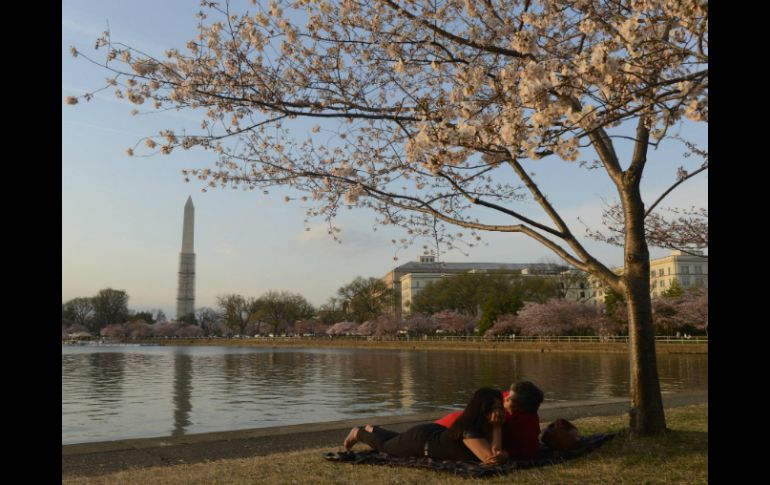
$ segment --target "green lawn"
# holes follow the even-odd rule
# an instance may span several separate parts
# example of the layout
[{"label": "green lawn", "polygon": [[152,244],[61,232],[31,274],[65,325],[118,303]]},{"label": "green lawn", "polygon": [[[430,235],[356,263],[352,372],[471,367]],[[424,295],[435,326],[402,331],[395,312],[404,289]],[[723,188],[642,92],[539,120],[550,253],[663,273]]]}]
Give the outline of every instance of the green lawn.
[{"label": "green lawn", "polygon": [[632,438],[624,431],[628,424],[628,416],[592,417],[574,421],[583,434],[617,431],[623,433],[587,456],[558,465],[519,471],[505,476],[478,480],[460,478],[425,470],[331,463],[324,460],[321,455],[330,449],[315,449],[244,459],[223,460],[214,462],[123,471],[99,477],[64,477],[63,484],[252,484],[256,483],[279,484],[335,484],[368,485],[405,484],[433,485],[454,484],[568,484],[572,485],[593,484],[706,484],[708,461],[708,405],[699,405],[668,409],[666,413],[668,426],[671,431],[663,436],[652,438]]}]

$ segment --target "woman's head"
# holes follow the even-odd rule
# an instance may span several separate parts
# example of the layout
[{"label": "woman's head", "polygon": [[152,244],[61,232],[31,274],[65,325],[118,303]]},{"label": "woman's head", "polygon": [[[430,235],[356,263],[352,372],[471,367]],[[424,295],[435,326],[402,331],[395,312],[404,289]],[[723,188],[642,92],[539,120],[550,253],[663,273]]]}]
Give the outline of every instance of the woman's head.
[{"label": "woman's head", "polygon": [[465,409],[463,415],[477,416],[489,419],[490,414],[494,411],[502,411],[502,394],[500,391],[490,388],[481,388],[475,392]]},{"label": "woman's head", "polygon": [[495,413],[501,417],[503,412],[502,401],[502,393],[497,390],[489,388],[481,388],[476,391],[467,405],[463,413],[450,429],[456,434],[460,435],[468,430],[473,430],[487,435],[491,429],[491,425],[490,421]]}]

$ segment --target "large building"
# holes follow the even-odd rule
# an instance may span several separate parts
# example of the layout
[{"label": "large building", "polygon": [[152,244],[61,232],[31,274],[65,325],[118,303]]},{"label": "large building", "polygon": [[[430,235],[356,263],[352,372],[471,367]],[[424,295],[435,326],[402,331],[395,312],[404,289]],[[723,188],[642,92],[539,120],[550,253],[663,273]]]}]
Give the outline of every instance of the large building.
[{"label": "large building", "polygon": [[382,278],[394,292],[395,296],[394,311],[397,317],[410,314],[411,300],[428,284],[453,275],[471,272],[508,272],[515,274],[534,276],[539,275],[558,276],[565,270],[563,266],[547,263],[463,263],[441,262],[436,261],[434,256],[420,256],[418,260],[403,264],[393,269]]},{"label": "large building", "polygon": [[[707,256],[688,254],[678,250],[673,250],[670,255],[650,261],[650,293],[653,298],[657,297],[671,287],[675,280],[682,289],[701,287],[708,288],[708,260]],[[606,286],[595,277],[591,276],[588,279],[594,299],[597,303],[603,302],[608,290]],[[618,267],[611,270],[620,275],[623,268]]]}]

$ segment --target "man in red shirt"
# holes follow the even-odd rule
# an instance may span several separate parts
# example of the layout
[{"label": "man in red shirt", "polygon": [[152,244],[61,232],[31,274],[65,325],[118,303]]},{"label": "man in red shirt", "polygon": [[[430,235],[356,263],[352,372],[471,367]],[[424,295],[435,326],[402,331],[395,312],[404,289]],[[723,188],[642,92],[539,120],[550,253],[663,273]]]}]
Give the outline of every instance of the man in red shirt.
[{"label": "man in red shirt", "polygon": [[[510,459],[516,460],[533,458],[537,455],[539,448],[540,425],[538,411],[540,405],[544,399],[544,393],[530,381],[521,381],[511,385],[510,390],[503,393],[504,399],[503,403],[506,413],[505,419],[502,429],[502,448],[508,454]],[[448,428],[456,421],[463,411],[456,411],[434,422]]]}]

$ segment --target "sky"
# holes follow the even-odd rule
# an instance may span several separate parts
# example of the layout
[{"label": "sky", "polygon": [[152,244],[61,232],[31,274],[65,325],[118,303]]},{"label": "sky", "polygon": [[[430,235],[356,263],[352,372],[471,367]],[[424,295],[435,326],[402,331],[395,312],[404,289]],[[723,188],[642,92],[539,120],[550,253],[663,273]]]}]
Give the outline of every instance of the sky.
[{"label": "sky", "polygon": [[[257,297],[269,290],[298,292],[315,305],[320,305],[357,276],[381,277],[398,265],[418,258],[423,241],[407,249],[397,249],[390,241],[404,237],[402,230],[373,229],[374,215],[364,210],[343,211],[337,223],[342,228],[341,245],[329,238],[321,220],[311,221],[307,232],[303,207],[282,201],[287,192],[272,189],[268,196],[249,191],[216,188],[203,193],[199,184],[185,182],[180,170],[210,166],[211,156],[205,152],[177,150],[169,156],[129,157],[125,152],[143,137],[165,129],[194,128],[201,120],[188,112],[131,116],[134,105],[114,97],[110,90],[99,93],[95,99],[72,106],[64,105],[65,96],[78,96],[102,87],[108,72],[68,53],[70,45],[98,60],[104,52],[92,50],[97,37],[109,27],[113,38],[154,55],[172,47],[184,50],[185,42],[194,37],[199,0],[62,0],[62,301],[96,294],[100,289],[110,287],[128,292],[130,310],[162,309],[168,317],[174,317],[179,253],[181,249],[183,208],[190,195],[195,207],[196,307],[215,306],[217,296],[232,293]],[[617,200],[610,179],[601,171],[588,171],[553,158],[530,163],[535,178],[576,235],[585,233],[581,220],[593,228],[600,228],[602,200]],[[520,263],[559,262],[559,257],[522,234],[484,234],[484,244],[464,254],[455,251],[442,254],[443,261]],[[677,166],[696,167],[668,145],[650,153],[642,189],[648,205],[674,182]],[[708,174],[700,174],[666,197],[665,206],[708,206]],[[614,267],[622,263],[622,249],[582,238],[581,242],[603,263]],[[684,126],[682,130],[707,147],[706,126]],[[650,248],[653,259],[668,254],[668,250]]]}]

